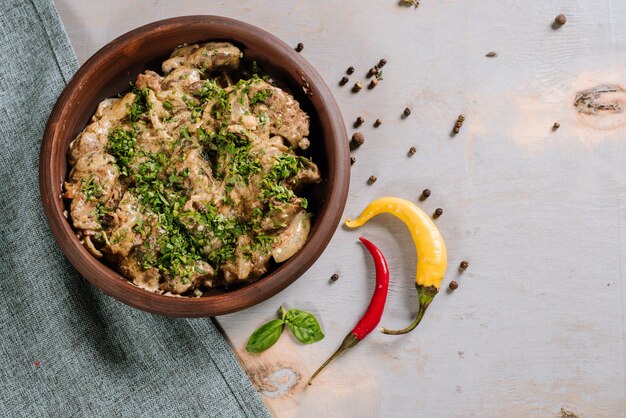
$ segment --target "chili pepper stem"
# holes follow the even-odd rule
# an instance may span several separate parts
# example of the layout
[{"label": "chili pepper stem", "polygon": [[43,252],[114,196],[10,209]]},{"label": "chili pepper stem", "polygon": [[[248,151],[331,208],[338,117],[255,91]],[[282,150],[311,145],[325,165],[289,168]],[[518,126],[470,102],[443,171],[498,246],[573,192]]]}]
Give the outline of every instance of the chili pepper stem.
[{"label": "chili pepper stem", "polygon": [[418,313],[414,321],[407,327],[403,329],[399,330],[391,330],[384,327],[381,328],[380,331],[385,334],[392,335],[402,335],[407,333],[411,331],[417,327],[421,321],[423,317],[426,310],[438,292],[438,290],[435,286],[431,286],[425,287],[421,285],[416,285],[418,295],[419,303],[419,308]]},{"label": "chili pepper stem", "polygon": [[336,351],[326,362],[321,365],[311,377],[308,382],[308,385],[311,385],[313,379],[330,363],[336,358],[344,352],[353,347],[360,341],[354,333],[350,332],[344,339],[340,346]]}]

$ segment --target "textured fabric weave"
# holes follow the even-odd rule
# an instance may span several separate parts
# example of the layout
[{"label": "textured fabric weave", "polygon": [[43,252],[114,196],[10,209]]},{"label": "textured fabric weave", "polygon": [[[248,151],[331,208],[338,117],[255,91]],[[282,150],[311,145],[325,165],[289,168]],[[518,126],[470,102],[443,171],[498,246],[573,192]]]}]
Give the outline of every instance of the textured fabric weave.
[{"label": "textured fabric weave", "polygon": [[133,309],[102,294],[77,273],[62,255],[49,231],[40,203],[38,185],[38,154],[45,123],[56,99],[78,65],[55,9],[50,0],[3,0],[0,15],[0,295],[0,416],[148,416],[268,417],[268,413],[250,382],[222,337],[209,319],[172,319],[149,314]]}]

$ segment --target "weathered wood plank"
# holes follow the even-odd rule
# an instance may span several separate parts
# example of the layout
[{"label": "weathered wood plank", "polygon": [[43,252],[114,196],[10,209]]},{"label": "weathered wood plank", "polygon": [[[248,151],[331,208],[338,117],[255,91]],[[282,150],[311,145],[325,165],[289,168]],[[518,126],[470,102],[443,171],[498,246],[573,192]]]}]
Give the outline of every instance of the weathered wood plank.
[{"label": "weathered wood plank", "polygon": [[[606,84],[626,85],[626,3],[612,0],[561,4],[538,1],[423,1],[419,9],[400,8],[395,1],[366,0],[356,3],[271,1],[212,2],[200,1],[56,1],[81,61],[118,34],[149,21],[182,14],[220,14],[240,19],[267,29],[290,44],[305,43],[304,56],[313,63],[334,90],[347,124],[363,114],[366,144],[357,151],[346,215],[356,215],[372,198],[392,194],[414,200],[426,186],[434,192],[421,206],[429,212],[440,206],[446,211],[437,222],[447,242],[451,269],[444,283],[457,279],[461,287],[452,294],[443,292],[436,298],[419,330],[397,339],[374,333],[321,374],[315,385],[305,389],[303,382],[336,347],[362,314],[373,289],[373,266],[356,239],[361,233],[379,245],[388,258],[393,278],[383,324],[399,327],[409,322],[416,309],[413,284],[415,261],[409,235],[399,223],[384,216],[356,232],[340,229],[319,261],[290,288],[259,306],[219,319],[270,409],[279,417],[349,416],[370,417],[559,416],[562,407],[581,416],[625,416],[624,271],[623,243],[626,239],[626,114],[621,110],[582,115],[572,106],[578,91]],[[263,355],[250,355],[243,350],[251,330],[270,319],[280,305],[305,309],[318,314],[327,336],[320,344],[300,346],[288,335]],[[356,67],[353,83],[383,56],[388,60],[380,86],[354,94],[336,84],[349,64]],[[461,133],[452,139],[448,135],[459,113],[467,115]],[[568,23],[556,31],[549,26],[558,12],[567,15]],[[625,103],[617,92],[603,95],[603,103]],[[463,259],[470,260],[470,268],[461,275],[455,267]],[[399,120],[405,105],[414,109],[409,119]],[[379,178],[373,186],[365,185],[371,173]],[[376,117],[385,121],[380,128],[370,127]],[[336,271],[342,277],[334,284],[327,280]],[[419,151],[410,158],[405,154],[412,145]],[[497,51],[497,58],[485,58],[488,51]],[[562,126],[554,132],[551,128],[556,120]]]}]

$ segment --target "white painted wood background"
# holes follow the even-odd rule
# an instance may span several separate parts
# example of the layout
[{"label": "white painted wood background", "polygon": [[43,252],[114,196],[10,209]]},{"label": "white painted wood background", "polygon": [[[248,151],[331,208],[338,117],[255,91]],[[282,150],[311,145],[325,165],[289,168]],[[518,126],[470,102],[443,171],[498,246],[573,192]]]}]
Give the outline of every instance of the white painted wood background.
[{"label": "white painted wood background", "polygon": [[[163,18],[188,14],[215,14],[237,18],[270,31],[291,45],[304,42],[303,55],[316,67],[334,91],[348,125],[359,115],[365,116],[366,144],[355,152],[351,189],[345,215],[355,215],[373,198],[392,194],[416,201],[421,189],[430,188],[433,195],[421,205],[428,212],[442,206],[445,214],[437,220],[448,245],[450,267],[443,286],[453,279],[461,285],[454,293],[440,292],[421,326],[406,337],[388,337],[376,332],[320,375],[314,387],[303,387],[310,374],[337,346],[363,313],[374,287],[373,265],[356,240],[361,233],[377,244],[387,256],[393,276],[383,324],[396,327],[407,325],[416,311],[413,244],[403,226],[391,218],[376,219],[355,233],[340,228],[320,260],[291,287],[261,305],[218,319],[275,417],[552,417],[570,411],[581,417],[625,417],[625,366],[624,327],[626,211],[626,112],[580,116],[572,105],[577,91],[607,83],[626,84],[626,2],[618,0],[573,1],[509,0],[423,0],[419,9],[399,7],[395,0],[331,1],[189,1],[55,0],[81,62],[114,37],[140,25]],[[312,346],[298,346],[287,332],[276,346],[262,355],[245,354],[245,341],[254,328],[271,319],[280,305],[309,310],[319,316],[327,338]],[[383,56],[388,62],[378,88],[354,94],[336,84],[350,64],[356,68],[352,84]],[[448,135],[458,114],[467,115],[461,133],[452,139]],[[549,26],[558,13],[567,14],[567,24],[556,31]],[[457,264],[466,257],[471,265],[465,274],[457,273]],[[407,120],[399,120],[405,105],[414,110]],[[603,99],[626,103],[623,92]],[[373,186],[365,185],[371,173],[379,178]],[[333,272],[342,276],[335,284],[327,281]],[[375,130],[371,125],[376,117],[385,123]],[[411,159],[405,154],[412,145],[418,150]],[[495,59],[484,57],[489,50],[499,53]],[[550,129],[556,120],[562,125],[555,133]]]}]

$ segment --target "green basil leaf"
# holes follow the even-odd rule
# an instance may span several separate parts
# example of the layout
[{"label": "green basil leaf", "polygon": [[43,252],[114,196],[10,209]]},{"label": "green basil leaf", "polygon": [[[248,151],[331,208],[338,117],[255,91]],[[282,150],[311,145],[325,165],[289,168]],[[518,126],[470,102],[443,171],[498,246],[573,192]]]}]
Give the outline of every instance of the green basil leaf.
[{"label": "green basil leaf", "polygon": [[285,321],[281,319],[276,319],[265,324],[252,333],[246,346],[246,351],[254,353],[259,353],[266,350],[277,342],[283,330]]},{"label": "green basil leaf", "polygon": [[297,340],[304,344],[310,344],[319,341],[324,338],[324,335],[317,319],[311,313],[297,309],[290,309],[287,313],[286,318],[286,322]]}]

